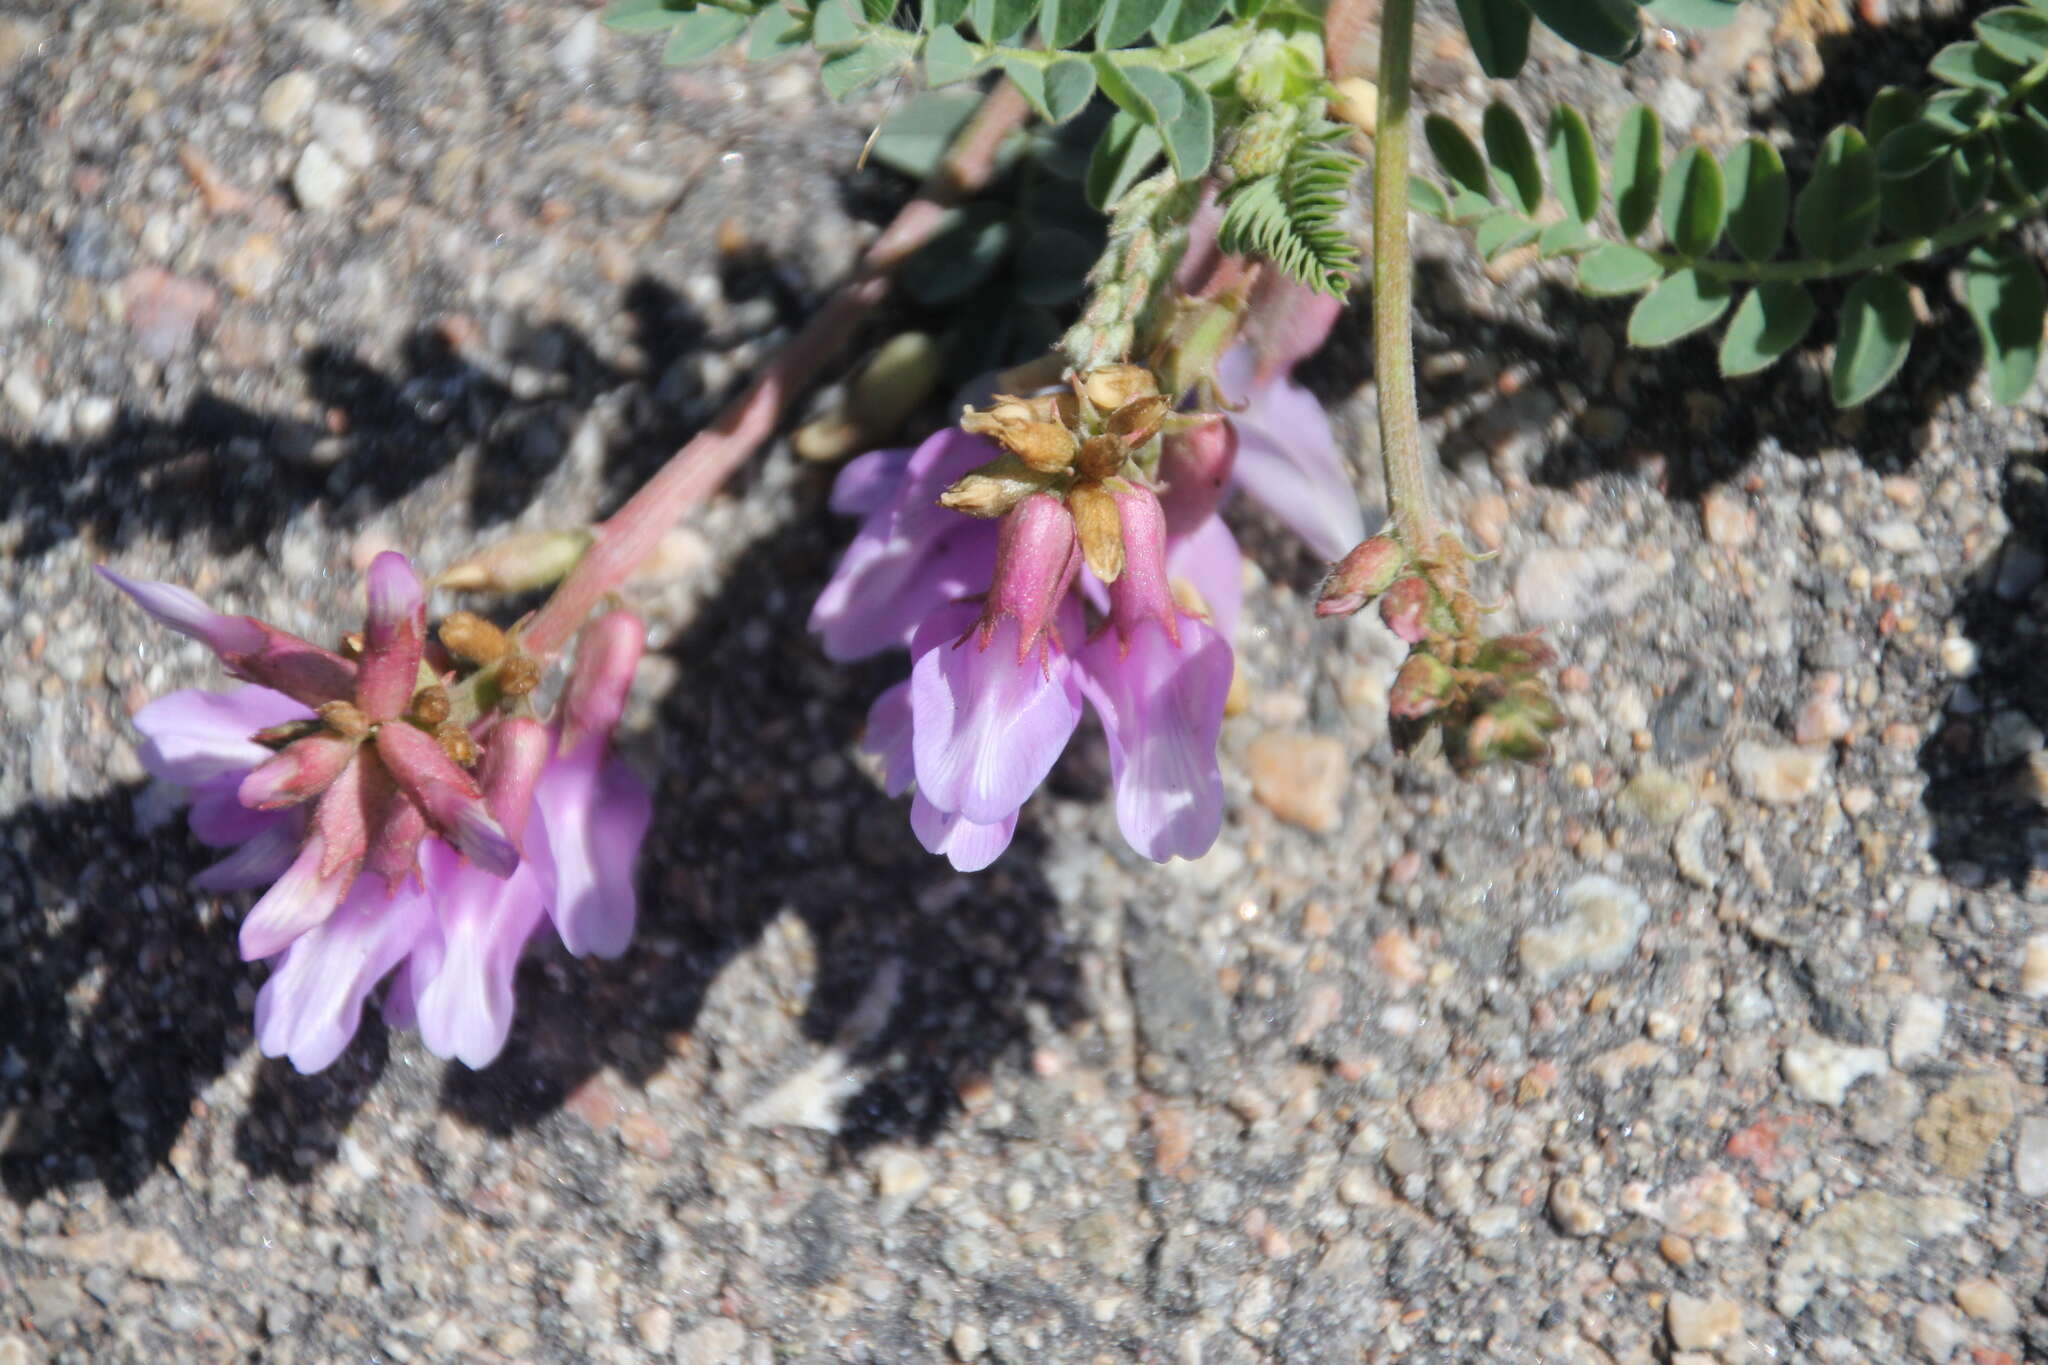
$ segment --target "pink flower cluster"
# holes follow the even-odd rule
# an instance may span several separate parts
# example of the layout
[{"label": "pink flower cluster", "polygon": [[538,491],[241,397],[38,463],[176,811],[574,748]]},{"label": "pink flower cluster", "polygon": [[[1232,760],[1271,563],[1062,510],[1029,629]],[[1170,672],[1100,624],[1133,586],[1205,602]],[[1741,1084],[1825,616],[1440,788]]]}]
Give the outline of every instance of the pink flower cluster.
[{"label": "pink flower cluster", "polygon": [[[169,693],[135,714],[146,770],[189,793],[191,833],[228,854],[194,880],[214,892],[268,887],[243,919],[239,943],[245,960],[270,960],[273,970],[257,998],[256,1033],[262,1050],[310,1073],[331,1064],[355,1034],[368,993],[390,975],[383,1012],[394,1025],[415,1027],[433,1052],[481,1067],[500,1053],[511,1025],[515,966],[529,940],[547,920],[574,954],[623,952],[635,919],[633,863],[652,814],[645,786],[609,748],[645,635],[632,615],[617,611],[586,626],[566,693],[552,721],[496,712],[453,732],[423,700],[442,691],[443,677],[428,660],[423,587],[403,555],[383,553],[367,572],[368,611],[359,658],[346,658],[250,617],[218,614],[184,588],[103,573],[157,621],[208,645],[245,687]],[[450,753],[476,759],[473,773]]]},{"label": "pink flower cluster", "polygon": [[1233,484],[1254,494],[1326,558],[1335,559],[1363,536],[1362,518],[1324,412],[1307,392],[1240,347],[1219,366],[1218,386],[1244,406],[1219,421],[1165,439],[1157,491],[1132,484],[1115,494],[1125,559],[1122,573],[1106,585],[1084,566],[1072,515],[1057,497],[1034,493],[993,523],[939,506],[941,492],[1000,453],[992,442],[948,428],[915,448],[875,451],[848,464],[834,488],[832,507],[863,520],[809,622],[829,657],[847,661],[901,646],[913,657],[910,678],[883,693],[870,710],[865,746],[880,759],[890,794],[912,790],[911,823],[922,844],[965,872],[986,867],[1010,844],[1022,804],[1045,777],[1091,705],[1107,734],[1119,827],[1132,847],[1155,861],[1203,855],[1221,830],[1222,788],[1215,748],[1234,671],[1233,638],[1242,596],[1240,551],[1216,510]]}]

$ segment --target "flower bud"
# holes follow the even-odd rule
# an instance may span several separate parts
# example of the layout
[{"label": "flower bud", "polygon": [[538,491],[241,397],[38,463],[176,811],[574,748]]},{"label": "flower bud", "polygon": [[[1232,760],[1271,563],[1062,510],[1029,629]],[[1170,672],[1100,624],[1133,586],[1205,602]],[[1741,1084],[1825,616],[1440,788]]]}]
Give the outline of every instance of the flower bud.
[{"label": "flower bud", "polygon": [[1399,671],[1389,691],[1388,709],[1393,718],[1405,720],[1421,719],[1441,709],[1455,694],[1456,678],[1450,667],[1432,655],[1418,652],[1410,655]]},{"label": "flower bud", "polygon": [[357,741],[321,733],[296,740],[273,757],[254,767],[243,779],[237,791],[237,802],[251,810],[278,810],[311,799],[327,789],[357,753]]},{"label": "flower bud", "polygon": [[594,540],[591,530],[581,530],[526,533],[510,537],[443,571],[435,580],[438,587],[460,590],[477,590],[510,593],[530,591],[551,586],[572,571]]},{"label": "flower bud", "polygon": [[474,738],[464,726],[452,721],[444,721],[433,727],[433,736],[445,755],[453,762],[463,767],[473,767],[479,758],[479,748]]},{"label": "flower bud", "polygon": [[363,655],[358,666],[355,702],[373,723],[394,719],[404,711],[416,690],[425,639],[424,589],[406,556],[387,550],[373,560],[365,577],[368,608],[365,622]]},{"label": "flower bud", "polygon": [[1408,565],[1408,557],[1399,542],[1383,534],[1371,538],[1354,547],[1332,571],[1323,583],[1315,609],[1318,616],[1351,615],[1388,590]]},{"label": "flower bud", "polygon": [[1398,637],[1411,644],[1419,643],[1426,635],[1425,617],[1431,605],[1432,591],[1423,579],[1414,576],[1397,579],[1378,600],[1383,621]]},{"label": "flower bud", "polygon": [[471,611],[456,611],[444,618],[438,629],[439,640],[456,657],[473,664],[487,665],[495,662],[504,655],[510,646],[505,633],[493,623]]},{"label": "flower bud", "polygon": [[370,720],[351,702],[338,699],[321,705],[316,711],[326,729],[346,739],[359,740],[368,736],[371,728]]},{"label": "flower bud", "polygon": [[1160,496],[1170,534],[1183,535],[1192,531],[1213,514],[1223,497],[1233,471],[1238,441],[1235,425],[1221,416],[1211,416],[1208,420],[1182,431],[1170,431],[1163,440],[1158,476],[1164,486]]},{"label": "flower bud", "polygon": [[1127,641],[1139,624],[1148,619],[1159,622],[1170,640],[1179,641],[1178,606],[1166,565],[1166,521],[1158,497],[1148,488],[1120,482],[1111,497],[1118,518],[1123,570],[1110,587],[1111,619],[1120,636]]},{"label": "flower bud", "polygon": [[1127,448],[1119,438],[1111,434],[1092,436],[1082,443],[1074,471],[1084,481],[1097,482],[1119,474],[1127,457]]},{"label": "flower bud", "polygon": [[435,685],[420,689],[413,697],[409,714],[422,723],[431,726],[438,726],[447,721],[451,713],[450,699],[446,687]]},{"label": "flower bud", "polygon": [[1115,498],[1102,482],[1079,483],[1068,492],[1067,504],[1072,513],[1076,532],[1084,559],[1092,572],[1105,584],[1113,584],[1124,570],[1125,550]]},{"label": "flower bud", "polygon": [[966,410],[961,417],[960,428],[969,434],[988,436],[1034,471],[1056,474],[1072,464],[1077,448],[1075,437],[1064,425],[1035,416],[1031,407],[1019,400],[1008,399],[983,412]]},{"label": "flower bud", "polygon": [[645,648],[645,627],[632,612],[615,609],[586,626],[579,637],[574,662],[562,701],[563,730],[561,753],[571,753],[590,737],[608,741],[621,716],[637,665]]},{"label": "flower bud", "polygon": [[1053,624],[1054,615],[1077,570],[1075,517],[1059,499],[1043,493],[1026,497],[1004,517],[1000,527],[994,578],[976,630],[985,649],[1001,617],[1008,616],[1017,620],[1019,659],[1023,658]]},{"label": "flower bud", "polygon": [[507,717],[491,730],[477,774],[488,808],[512,841],[521,843],[532,806],[534,788],[548,758],[551,742],[545,726],[530,717]]},{"label": "flower bud", "polygon": [[1095,369],[1080,378],[1081,390],[1098,410],[1112,414],[1135,400],[1155,396],[1159,391],[1156,379],[1148,368],[1132,364],[1114,364]]},{"label": "flower bud", "polygon": [[1048,479],[1034,471],[1016,456],[1006,452],[998,458],[962,477],[942,494],[939,501],[942,506],[973,516],[984,518],[999,518],[1030,494],[1044,491]]},{"label": "flower bud", "polygon": [[499,692],[506,697],[527,696],[538,688],[541,678],[541,668],[537,660],[523,653],[514,653],[499,661],[496,676]]}]

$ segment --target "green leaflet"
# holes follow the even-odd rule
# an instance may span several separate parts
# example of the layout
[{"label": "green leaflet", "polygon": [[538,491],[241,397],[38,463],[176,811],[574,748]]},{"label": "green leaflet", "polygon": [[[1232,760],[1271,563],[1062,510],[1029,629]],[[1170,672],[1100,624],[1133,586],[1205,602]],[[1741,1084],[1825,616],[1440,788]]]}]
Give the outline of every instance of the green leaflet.
[{"label": "green leaflet", "polygon": [[1647,229],[1657,209],[1662,175],[1662,129],[1656,113],[1647,106],[1637,105],[1624,118],[1614,143],[1613,182],[1617,222],[1624,237],[1638,237]]},{"label": "green leaflet", "polygon": [[602,13],[601,24],[617,32],[627,33],[665,31],[679,20],[695,0],[613,0]]},{"label": "green leaflet", "polygon": [[1616,243],[1606,243],[1595,248],[1579,260],[1578,287],[1586,293],[1598,296],[1609,296],[1635,293],[1649,286],[1663,276],[1663,268],[1656,258],[1638,248]]},{"label": "green leaflet", "polygon": [[1763,370],[1800,342],[1810,327],[1818,311],[1809,292],[1797,283],[1767,282],[1754,288],[1737,307],[1723,337],[1718,357],[1720,372],[1726,377],[1738,377]]},{"label": "green leaflet", "polygon": [[1728,199],[1727,232],[1737,251],[1748,260],[1759,262],[1771,259],[1781,247],[1789,218],[1791,193],[1789,179],[1777,150],[1761,138],[1752,138],[1737,146],[1727,156],[1726,173]]},{"label": "green leaflet", "polygon": [[1498,79],[1511,79],[1519,73],[1527,58],[1534,15],[1520,0],[1457,0],[1458,11],[1475,56],[1486,75]]},{"label": "green leaflet", "polygon": [[1702,257],[1711,252],[1719,240],[1725,220],[1726,195],[1721,169],[1711,154],[1696,145],[1681,151],[1663,185],[1661,212],[1665,235],[1677,252],[1686,257]]},{"label": "green leaflet", "polygon": [[1877,228],[1879,201],[1876,161],[1859,131],[1846,125],[1834,129],[1822,143],[1815,170],[1795,202],[1794,225],[1800,244],[1810,256],[1834,261],[1867,247]]},{"label": "green leaflet", "polygon": [[750,16],[735,11],[701,5],[687,13],[671,30],[660,59],[664,66],[684,66],[707,59],[741,37],[748,27]]},{"label": "green leaflet", "polygon": [[1640,347],[1655,347],[1669,344],[1709,326],[1729,308],[1731,297],[1728,283],[1707,277],[1692,269],[1683,269],[1670,275],[1641,298],[1628,318],[1627,333],[1630,344]]},{"label": "green leaflet", "polygon": [[1830,383],[1833,398],[1840,407],[1854,407],[1868,400],[1895,377],[1908,355],[1914,319],[1907,287],[1894,273],[1882,272],[1863,277],[1854,284],[1843,302]]},{"label": "green leaflet", "polygon": [[1972,251],[1962,264],[1962,302],[1977,327],[1983,346],[1989,387],[1995,400],[2008,405],[2018,402],[2030,388],[2039,365],[2044,323],[2044,291],[2040,272],[2031,259],[2009,242]]},{"label": "green leaflet", "polygon": [[1599,161],[1590,129],[1582,115],[1568,106],[1560,106],[1553,112],[1546,138],[1550,162],[1550,177],[1555,192],[1569,214],[1580,223],[1590,222],[1599,211],[1601,186]]},{"label": "green leaflet", "polygon": [[1533,213],[1541,204],[1544,191],[1541,167],[1525,125],[1513,109],[1501,102],[1494,102],[1485,110],[1482,120],[1482,134],[1493,178],[1510,204],[1524,213]]}]

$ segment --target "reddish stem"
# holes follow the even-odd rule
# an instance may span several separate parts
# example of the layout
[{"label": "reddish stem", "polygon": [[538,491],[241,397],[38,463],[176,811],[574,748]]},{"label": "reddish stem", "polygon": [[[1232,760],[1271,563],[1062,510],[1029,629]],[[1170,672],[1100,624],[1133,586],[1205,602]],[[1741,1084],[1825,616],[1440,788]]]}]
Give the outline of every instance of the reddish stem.
[{"label": "reddish stem", "polygon": [[814,380],[848,340],[864,316],[890,293],[892,271],[936,233],[948,205],[984,186],[994,173],[998,148],[1029,114],[1028,104],[1007,80],[985,99],[940,166],[863,255],[860,269],[717,418],[688,442],[598,530],[592,546],[520,635],[522,647],[542,659],[560,650],[602,598],[628,579],[684,511],[711,496],[772,435],[792,399]]}]

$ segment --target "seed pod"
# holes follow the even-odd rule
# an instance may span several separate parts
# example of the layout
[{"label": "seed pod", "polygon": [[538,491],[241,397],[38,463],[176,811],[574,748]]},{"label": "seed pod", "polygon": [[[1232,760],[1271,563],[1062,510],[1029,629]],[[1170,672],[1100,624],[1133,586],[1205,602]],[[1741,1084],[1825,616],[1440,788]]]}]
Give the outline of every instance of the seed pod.
[{"label": "seed pod", "polygon": [[513,654],[499,662],[496,676],[499,690],[504,696],[515,697],[531,694],[538,686],[541,678],[540,664],[531,657],[524,654]]},{"label": "seed pod", "polygon": [[1143,445],[1157,433],[1172,404],[1162,395],[1154,394],[1133,400],[1114,411],[1106,425],[1106,430],[1121,440],[1126,447],[1134,449]]},{"label": "seed pod", "polygon": [[1113,413],[1135,400],[1158,395],[1158,383],[1150,370],[1142,366],[1127,363],[1104,366],[1089,372],[1080,379],[1082,390],[1097,409],[1106,413]]},{"label": "seed pod", "polygon": [[450,711],[450,700],[445,687],[437,685],[418,690],[411,699],[411,713],[421,723],[431,726],[438,726],[449,719]]},{"label": "seed pod", "polygon": [[997,459],[964,476],[947,489],[939,498],[940,505],[975,517],[990,518],[1001,517],[1026,497],[1044,490],[1048,480],[1029,468],[1015,455],[1006,452]]},{"label": "seed pod", "polygon": [[445,722],[434,728],[434,737],[444,754],[452,761],[464,767],[473,766],[479,757],[479,749],[474,739],[465,727],[453,722]]},{"label": "seed pod", "polygon": [[345,700],[334,700],[322,704],[317,710],[321,721],[328,730],[343,738],[359,740],[367,736],[371,728],[368,719],[352,702]]},{"label": "seed pod", "polygon": [[1089,438],[1082,443],[1075,465],[1076,472],[1083,481],[1095,482],[1114,476],[1121,470],[1126,458],[1126,449],[1122,442],[1114,435],[1102,435]]},{"label": "seed pod", "polygon": [[472,612],[458,611],[449,614],[441,623],[437,633],[442,644],[458,658],[479,665],[488,665],[500,659],[510,647],[504,632],[493,623]]}]

